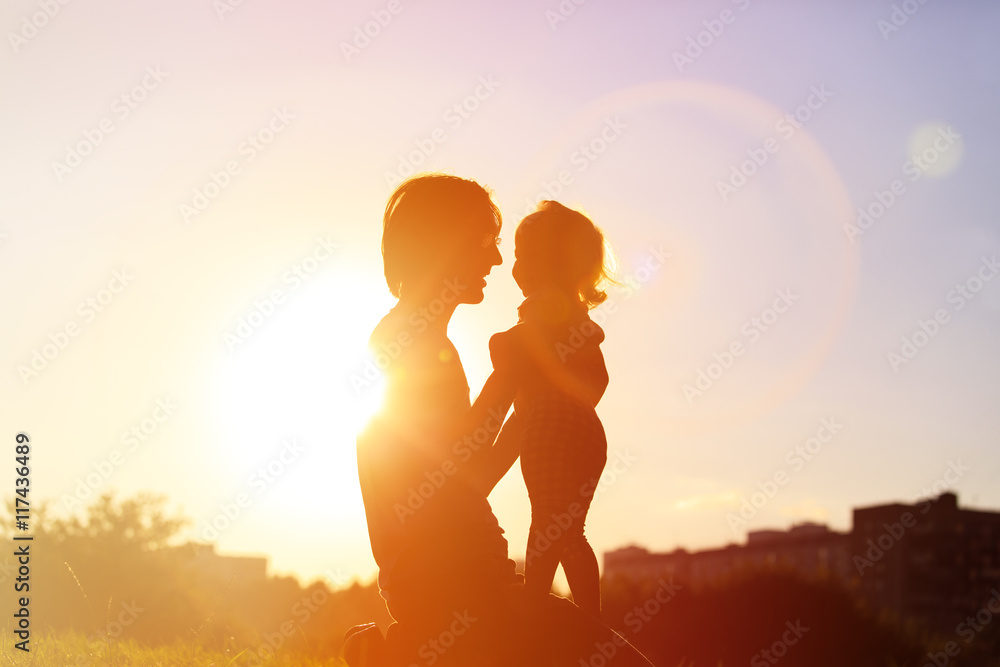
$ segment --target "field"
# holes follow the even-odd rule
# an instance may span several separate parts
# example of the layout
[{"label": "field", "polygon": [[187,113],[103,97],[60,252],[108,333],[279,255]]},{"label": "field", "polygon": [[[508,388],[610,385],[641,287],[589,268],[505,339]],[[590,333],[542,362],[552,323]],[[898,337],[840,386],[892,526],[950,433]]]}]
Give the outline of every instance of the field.
[{"label": "field", "polygon": [[169,646],[152,648],[131,640],[88,641],[83,634],[70,632],[56,633],[44,633],[32,640],[30,654],[13,647],[17,639],[4,630],[0,644],[0,665],[44,667],[233,667],[240,666],[271,667],[346,667],[346,663],[338,659],[319,660],[299,655],[281,653],[264,661],[248,657],[245,651],[235,648],[223,651],[208,651],[194,644],[178,643]]}]

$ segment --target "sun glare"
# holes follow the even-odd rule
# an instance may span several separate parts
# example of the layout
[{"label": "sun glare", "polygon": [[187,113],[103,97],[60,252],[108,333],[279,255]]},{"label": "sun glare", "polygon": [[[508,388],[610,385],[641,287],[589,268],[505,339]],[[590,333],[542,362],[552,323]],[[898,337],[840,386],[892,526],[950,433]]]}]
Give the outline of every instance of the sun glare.
[{"label": "sun glare", "polygon": [[[367,358],[367,340],[374,325],[387,310],[391,299],[375,288],[365,290],[355,274],[343,269],[319,276],[291,296],[222,362],[217,384],[222,441],[218,453],[234,476],[271,466],[282,487],[282,503],[294,502],[298,512],[316,507],[314,518],[327,521],[361,511],[356,471],[355,438],[382,398],[380,376]],[[302,453],[294,458],[284,450],[291,439]],[[317,493],[328,497],[317,503]]]}]

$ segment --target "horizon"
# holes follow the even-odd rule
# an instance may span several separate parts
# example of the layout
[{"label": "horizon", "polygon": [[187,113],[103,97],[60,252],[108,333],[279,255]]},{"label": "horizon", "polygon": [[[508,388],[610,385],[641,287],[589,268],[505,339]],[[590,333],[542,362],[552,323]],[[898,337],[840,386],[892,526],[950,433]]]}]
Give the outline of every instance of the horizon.
[{"label": "horizon", "polygon": [[[837,530],[826,523],[809,520],[804,520],[782,528],[763,526],[745,532],[742,541],[737,540],[715,545],[704,545],[698,549],[689,549],[680,543],[667,550],[652,550],[642,544],[636,543],[624,544],[601,551],[597,556],[603,579],[604,573],[604,557],[609,554],[613,554],[633,549],[638,549],[651,556],[675,554],[679,552],[696,555],[708,552],[729,550],[734,547],[745,547],[752,546],[750,540],[753,535],[775,534],[790,535],[797,529],[806,528],[822,528],[824,533],[845,536],[854,535],[855,529],[853,523],[845,530]],[[304,585],[317,581],[323,581],[333,590],[348,588],[357,584],[367,586],[376,585],[377,570],[368,578],[352,577],[348,580],[344,574],[338,571],[328,570],[311,579],[302,579],[294,573],[267,572],[267,576],[274,577],[291,576]],[[955,495],[953,492],[946,490],[935,496],[923,496],[911,503],[890,501],[851,508],[855,510],[864,510],[877,508],[906,507],[917,507],[923,500],[936,502],[946,495]],[[218,557],[238,557],[263,558],[268,561],[268,570],[270,570],[269,557],[266,553],[232,553],[215,551],[215,543],[189,542],[175,546],[186,546],[190,544],[209,546]],[[959,511],[966,511],[1000,514],[1000,508],[974,507],[960,504],[961,498],[957,497]],[[564,594],[568,593],[565,578],[560,575],[555,584],[556,589]],[[524,564],[523,558],[513,559],[521,572]]]}]

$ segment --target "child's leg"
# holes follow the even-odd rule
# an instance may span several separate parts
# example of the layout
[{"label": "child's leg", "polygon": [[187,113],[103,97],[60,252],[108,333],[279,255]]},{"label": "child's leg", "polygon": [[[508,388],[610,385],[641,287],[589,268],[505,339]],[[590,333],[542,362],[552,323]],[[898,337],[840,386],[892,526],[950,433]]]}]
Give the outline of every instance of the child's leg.
[{"label": "child's leg", "polygon": [[584,521],[606,461],[606,441],[599,421],[594,413],[561,399],[553,399],[550,404],[535,407],[542,415],[530,412],[522,436],[521,466],[532,509],[525,569],[526,590],[537,593],[549,593],[558,563],[562,561],[576,602],[596,617],[600,617],[600,587],[596,556],[583,534]]},{"label": "child's leg", "polygon": [[562,563],[575,604],[597,618],[601,618],[600,582],[597,558],[584,533],[584,516],[574,516],[568,511],[554,511],[551,507],[545,510],[533,510],[526,555],[525,574],[526,589],[531,593],[546,594],[550,591],[557,565]]},{"label": "child's leg", "polygon": [[591,476],[582,479],[578,489],[578,497],[568,504],[570,509],[577,509],[568,515],[573,519],[566,532],[566,539],[562,549],[560,558],[575,604],[599,620],[602,616],[601,607],[600,577],[597,558],[584,533],[586,517],[606,461],[605,447],[602,440],[599,454],[591,463]]},{"label": "child's leg", "polygon": [[601,599],[599,569],[596,555],[583,533],[581,521],[581,532],[568,544],[561,558],[561,562],[570,587],[575,604],[597,618],[601,618]]},{"label": "child's leg", "polygon": [[559,528],[550,520],[545,520],[541,518],[544,513],[533,510],[527,545],[525,563],[525,588],[529,593],[546,594],[550,592],[555,573],[559,563],[562,552],[562,536],[555,531]]}]

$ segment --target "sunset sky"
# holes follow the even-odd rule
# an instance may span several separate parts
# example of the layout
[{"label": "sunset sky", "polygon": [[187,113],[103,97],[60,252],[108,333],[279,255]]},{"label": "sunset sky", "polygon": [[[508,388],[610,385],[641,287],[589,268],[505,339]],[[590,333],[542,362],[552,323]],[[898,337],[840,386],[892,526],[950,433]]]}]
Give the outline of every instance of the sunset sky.
[{"label": "sunset sky", "polygon": [[[374,575],[355,463],[354,434],[379,397],[364,379],[367,335],[394,302],[383,281],[379,245],[385,200],[403,175],[431,170],[472,178],[492,189],[503,213],[503,265],[492,270],[483,304],[459,308],[450,329],[475,395],[490,372],[487,337],[514,324],[521,296],[510,275],[515,225],[541,197],[583,209],[603,228],[620,261],[619,285],[593,316],[605,329],[610,386],[598,409],[609,439],[609,465],[587,523],[597,553],[635,543],[654,550],[707,548],[745,540],[747,531],[818,521],[848,531],[852,507],[918,498],[951,487],[962,505],[1000,510],[1000,263],[1000,124],[1000,5],[994,2],[722,1],[707,2],[513,1],[488,4],[441,0],[324,3],[290,0],[58,3],[10,0],[0,10],[3,153],[0,157],[0,306],[0,435],[13,449],[18,431],[33,438],[32,499],[65,514],[107,490],[165,493],[172,508],[193,518],[184,538],[215,542],[222,553],[268,555],[273,572],[312,578],[335,571],[367,581]],[[490,497],[515,557],[523,555],[530,509],[517,466]],[[776,474],[787,480],[743,525],[730,518]],[[13,460],[1,479],[13,490]]]}]

